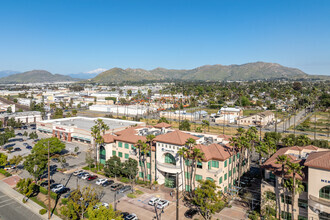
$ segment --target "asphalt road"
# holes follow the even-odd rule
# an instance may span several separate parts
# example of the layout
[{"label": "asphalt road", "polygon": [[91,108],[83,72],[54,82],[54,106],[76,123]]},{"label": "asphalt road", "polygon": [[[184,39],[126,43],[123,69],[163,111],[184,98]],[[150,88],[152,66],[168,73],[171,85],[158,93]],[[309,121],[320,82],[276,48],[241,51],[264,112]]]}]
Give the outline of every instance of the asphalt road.
[{"label": "asphalt road", "polygon": [[18,202],[14,199],[8,196],[1,191],[0,192],[0,219],[3,220],[43,220],[39,216],[35,214],[25,207],[23,206]]}]

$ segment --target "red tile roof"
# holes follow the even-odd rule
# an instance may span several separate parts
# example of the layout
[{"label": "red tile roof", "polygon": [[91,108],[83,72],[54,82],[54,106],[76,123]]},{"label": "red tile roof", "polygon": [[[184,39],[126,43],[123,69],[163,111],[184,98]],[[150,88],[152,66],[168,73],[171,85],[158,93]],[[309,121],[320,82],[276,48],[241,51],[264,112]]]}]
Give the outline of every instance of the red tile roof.
[{"label": "red tile roof", "polygon": [[224,161],[229,158],[237,152],[235,151],[234,151],[233,147],[229,145],[225,145],[215,144],[215,143],[207,146],[203,145],[196,145],[195,147],[201,150],[204,154],[204,161],[215,160]]},{"label": "red tile roof", "polygon": [[158,128],[169,128],[173,126],[169,124],[164,122],[162,122],[157,124],[153,127]]},{"label": "red tile roof", "polygon": [[322,151],[320,152],[314,152],[310,154],[306,160],[304,165],[310,167],[322,169],[330,170],[330,151]]},{"label": "red tile roof", "polygon": [[114,139],[115,137],[115,136],[110,134],[107,134],[103,135],[104,144],[105,143],[112,143],[116,140]]},{"label": "red tile roof", "polygon": [[178,130],[175,130],[175,131],[160,135],[155,138],[154,141],[166,143],[178,145],[182,146],[185,145],[186,141],[190,138],[195,139],[193,140],[198,140],[199,138],[195,136],[189,134]]}]

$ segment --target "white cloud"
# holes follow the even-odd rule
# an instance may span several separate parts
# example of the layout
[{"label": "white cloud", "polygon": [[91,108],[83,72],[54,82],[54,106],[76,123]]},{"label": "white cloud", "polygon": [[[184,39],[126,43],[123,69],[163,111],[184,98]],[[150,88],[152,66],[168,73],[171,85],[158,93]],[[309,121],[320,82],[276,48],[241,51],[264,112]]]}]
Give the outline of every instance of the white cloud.
[{"label": "white cloud", "polygon": [[87,72],[84,73],[94,74],[98,74],[107,70],[108,69],[102,68],[98,68]]}]

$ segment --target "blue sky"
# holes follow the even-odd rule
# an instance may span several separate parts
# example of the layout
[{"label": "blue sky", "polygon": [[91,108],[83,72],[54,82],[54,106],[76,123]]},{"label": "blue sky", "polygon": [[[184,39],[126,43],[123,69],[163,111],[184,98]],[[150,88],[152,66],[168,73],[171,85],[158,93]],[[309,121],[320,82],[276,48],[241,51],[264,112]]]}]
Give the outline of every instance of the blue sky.
[{"label": "blue sky", "polygon": [[33,69],[43,69],[56,73],[66,74],[84,72],[99,68],[127,67],[151,69],[158,67],[187,69],[207,64],[240,64],[257,61],[274,62],[287,66],[299,68],[310,74],[330,74],[330,0],[296,0],[217,0],[211,1],[177,0],[151,1],[139,0],[134,1],[118,0],[34,0],[28,1],[0,0],[0,70],[12,70],[25,71]]}]

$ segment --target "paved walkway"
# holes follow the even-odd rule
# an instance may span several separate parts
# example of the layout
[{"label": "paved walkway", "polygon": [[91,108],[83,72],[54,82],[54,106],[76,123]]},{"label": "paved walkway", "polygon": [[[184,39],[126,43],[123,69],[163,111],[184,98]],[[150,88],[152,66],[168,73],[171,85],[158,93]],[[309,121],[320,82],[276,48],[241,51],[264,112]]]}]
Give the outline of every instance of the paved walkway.
[{"label": "paved walkway", "polygon": [[[43,208],[44,207],[42,207],[31,200],[30,199],[27,203],[23,203],[22,201],[24,197],[23,195],[13,189],[12,186],[9,185],[5,182],[15,182],[16,178],[16,176],[12,176],[7,178],[0,181],[0,198],[6,198],[6,200],[2,201],[0,201],[0,219],[8,219],[23,220],[30,219],[32,220],[47,219],[48,215],[47,214],[43,215],[39,215],[39,210]],[[3,205],[9,205],[7,204],[11,204],[11,206],[14,206],[14,210],[12,210],[13,214],[16,209],[15,215],[16,213],[15,218],[6,217],[6,213],[7,209],[6,208],[4,213],[3,210]],[[58,220],[62,219],[57,216],[53,215],[51,219]],[[19,217],[21,216],[17,213],[20,213],[24,216]],[[17,208],[15,205],[12,204],[17,204]],[[24,207],[21,210],[20,207]]]}]

